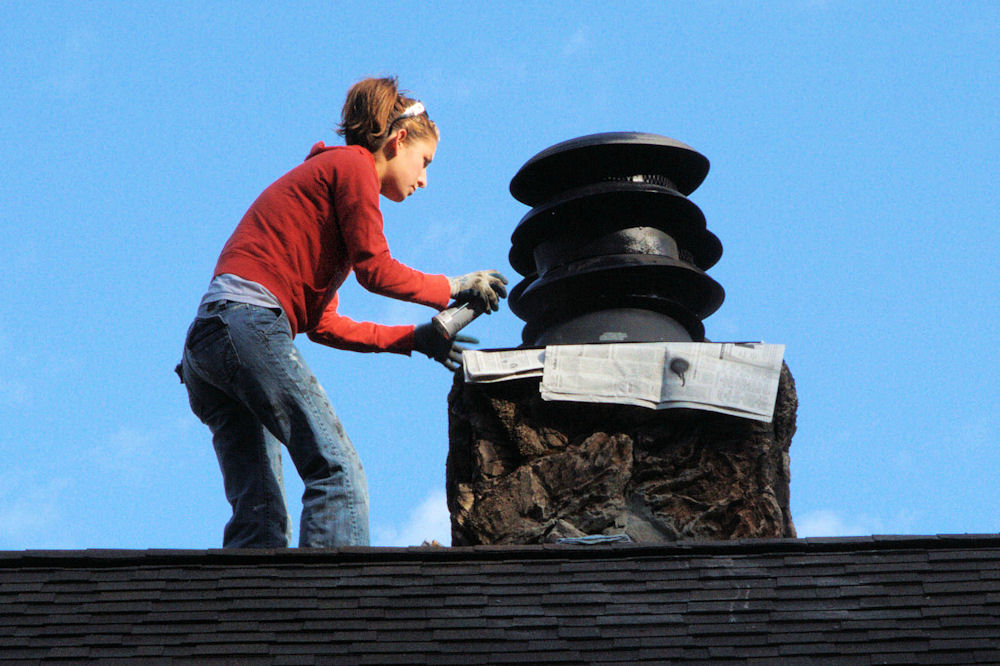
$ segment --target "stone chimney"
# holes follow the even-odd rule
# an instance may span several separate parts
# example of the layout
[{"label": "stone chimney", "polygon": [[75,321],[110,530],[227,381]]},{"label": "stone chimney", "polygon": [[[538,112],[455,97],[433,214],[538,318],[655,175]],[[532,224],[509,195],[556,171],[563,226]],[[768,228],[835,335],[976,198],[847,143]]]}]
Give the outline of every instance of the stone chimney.
[{"label": "stone chimney", "polygon": [[[795,536],[789,509],[789,446],[794,433],[797,400],[792,376],[782,363],[771,422],[688,408],[656,410],[628,405],[542,400],[538,377],[485,384],[466,382],[460,373],[449,396],[449,448],[447,482],[453,545],[541,543],[580,537],[628,539],[638,542]],[[650,342],[706,343],[703,320],[721,306],[725,292],[706,272],[723,254],[720,240],[707,229],[703,212],[687,198],[707,176],[708,160],[687,145],[655,134],[605,133],[565,141],[532,157],[511,180],[511,193],[531,208],[513,231],[510,264],[525,278],[510,291],[510,309],[525,321],[521,347],[540,348],[551,345]],[[670,367],[682,378],[685,368]]]}]

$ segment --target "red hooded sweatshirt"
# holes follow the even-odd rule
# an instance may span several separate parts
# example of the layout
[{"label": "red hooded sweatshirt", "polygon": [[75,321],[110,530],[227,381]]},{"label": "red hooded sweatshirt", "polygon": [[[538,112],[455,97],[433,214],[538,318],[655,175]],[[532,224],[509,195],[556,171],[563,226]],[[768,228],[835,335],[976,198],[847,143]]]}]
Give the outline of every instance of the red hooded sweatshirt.
[{"label": "red hooded sweatshirt", "polygon": [[368,322],[356,322],[337,313],[337,290],[353,269],[360,284],[372,292],[441,309],[447,305],[451,291],[445,275],[429,275],[406,266],[391,257],[383,232],[383,222],[379,207],[379,183],[372,154],[360,146],[326,147],[321,141],[314,146],[303,164],[297,166],[264,190],[248,210],[221,252],[214,274],[230,273],[263,285],[279,300],[289,320],[293,335],[304,332],[313,340],[329,346],[356,351],[389,351],[409,354],[413,347],[413,326],[386,326]]}]

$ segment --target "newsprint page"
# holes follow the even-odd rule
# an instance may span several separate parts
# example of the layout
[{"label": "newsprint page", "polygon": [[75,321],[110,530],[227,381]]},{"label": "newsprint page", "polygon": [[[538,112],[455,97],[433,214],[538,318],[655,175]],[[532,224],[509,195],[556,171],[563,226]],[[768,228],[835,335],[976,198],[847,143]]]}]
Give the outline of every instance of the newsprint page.
[{"label": "newsprint page", "polygon": [[545,348],[463,352],[463,363],[466,382],[483,383],[541,376],[540,391],[542,399],[635,405],[654,409],[685,408],[706,410],[770,422],[776,397],[785,345],[758,343],[633,343],[554,345]]}]

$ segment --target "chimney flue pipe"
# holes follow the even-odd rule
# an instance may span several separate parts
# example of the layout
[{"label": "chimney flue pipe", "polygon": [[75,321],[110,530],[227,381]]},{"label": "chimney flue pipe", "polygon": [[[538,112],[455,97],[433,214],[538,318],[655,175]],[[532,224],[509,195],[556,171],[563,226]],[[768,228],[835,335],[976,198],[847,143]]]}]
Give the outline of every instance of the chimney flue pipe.
[{"label": "chimney flue pipe", "polygon": [[535,155],[514,175],[509,188],[515,199],[532,207],[513,232],[510,265],[525,278],[512,289],[509,300],[512,312],[526,322],[521,336],[525,345],[652,341],[703,341],[703,320],[720,307],[725,295],[722,287],[705,273],[720,257],[723,249],[717,237],[707,230],[703,213],[687,196],[702,183],[710,167],[707,159],[684,143],[651,133],[617,132],[590,135],[560,143]]}]

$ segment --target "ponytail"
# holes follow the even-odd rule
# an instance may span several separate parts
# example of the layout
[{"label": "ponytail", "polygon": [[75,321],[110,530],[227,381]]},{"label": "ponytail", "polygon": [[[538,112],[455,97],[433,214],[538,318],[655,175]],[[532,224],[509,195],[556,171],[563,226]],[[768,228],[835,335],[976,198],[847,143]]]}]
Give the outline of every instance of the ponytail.
[{"label": "ponytail", "polygon": [[405,127],[409,135],[415,138],[438,138],[439,134],[435,124],[429,118],[426,112],[411,115],[403,114],[417,102],[398,89],[398,80],[394,77],[380,78],[366,78],[356,83],[348,92],[342,111],[340,124],[336,132],[345,138],[346,145],[359,145],[374,153],[380,148],[395,130]]}]

